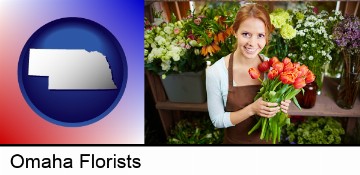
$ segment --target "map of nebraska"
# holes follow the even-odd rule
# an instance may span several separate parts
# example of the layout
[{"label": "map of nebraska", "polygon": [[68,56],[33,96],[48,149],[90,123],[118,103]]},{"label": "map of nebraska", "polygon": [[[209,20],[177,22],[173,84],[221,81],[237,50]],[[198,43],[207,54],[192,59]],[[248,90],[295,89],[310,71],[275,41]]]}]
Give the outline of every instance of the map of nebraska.
[{"label": "map of nebraska", "polygon": [[89,52],[83,49],[30,49],[28,75],[33,76],[49,76],[48,90],[89,90],[112,89],[117,89],[112,77],[111,70],[105,56],[101,53],[97,51],[93,51]]}]

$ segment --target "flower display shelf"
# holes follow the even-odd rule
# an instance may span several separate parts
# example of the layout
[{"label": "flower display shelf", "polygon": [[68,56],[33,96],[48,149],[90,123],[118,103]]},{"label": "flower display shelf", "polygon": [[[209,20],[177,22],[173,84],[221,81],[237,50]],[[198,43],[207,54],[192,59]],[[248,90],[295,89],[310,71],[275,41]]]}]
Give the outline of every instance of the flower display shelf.
[{"label": "flower display shelf", "polygon": [[[289,115],[314,116],[339,117],[347,117],[346,133],[351,133],[355,126],[356,117],[360,117],[360,102],[359,97],[356,101],[352,109],[343,109],[337,106],[335,102],[337,91],[337,86],[339,83],[337,79],[325,77],[324,80],[324,84],[321,95],[318,96],[314,107],[309,109],[305,109],[299,110],[292,102],[289,108]],[[150,86],[156,105],[166,136],[170,135],[171,126],[174,126],[178,120],[180,116],[178,111],[195,111],[206,112],[208,111],[206,102],[197,104],[189,103],[179,103],[169,102],[167,98],[159,76],[146,71],[146,76]]]},{"label": "flower display shelf", "polygon": [[324,86],[323,86],[321,95],[317,96],[316,102],[314,107],[309,109],[305,109],[299,110],[292,102],[289,108],[289,114],[291,115],[314,116],[319,116],[340,117],[360,117],[360,102],[359,97],[356,101],[354,105],[353,109],[343,109],[337,106],[335,102],[336,97],[337,93],[337,87],[339,83],[339,79],[335,79],[326,77],[324,79]]}]

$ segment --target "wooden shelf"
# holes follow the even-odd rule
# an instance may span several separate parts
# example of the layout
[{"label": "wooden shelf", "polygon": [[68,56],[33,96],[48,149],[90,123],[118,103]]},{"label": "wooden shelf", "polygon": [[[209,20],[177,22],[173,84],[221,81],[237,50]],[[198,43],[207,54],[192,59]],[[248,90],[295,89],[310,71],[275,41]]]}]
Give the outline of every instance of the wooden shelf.
[{"label": "wooden shelf", "polygon": [[[336,94],[337,94],[336,90],[338,83],[336,79],[325,77],[322,91],[322,95],[317,96],[317,100],[314,107],[310,109],[305,109],[299,110],[292,102],[289,108],[289,115],[310,116],[339,117],[347,117],[347,132],[350,133],[354,129],[356,117],[360,117],[360,101],[358,97],[353,108],[349,110],[338,107],[335,102]],[[171,127],[175,125],[180,117],[181,116],[180,111],[194,111],[207,112],[208,110],[206,102],[201,104],[181,103],[176,103],[168,101],[159,76],[146,71],[146,76],[153,94],[154,99],[156,104],[156,109],[158,110],[166,136],[169,136]]]},{"label": "wooden shelf", "polygon": [[[344,117],[360,117],[360,102],[358,98],[354,105],[353,109],[347,110],[349,109],[343,109],[337,106],[335,102],[336,92],[336,88],[338,84],[335,79],[324,77],[324,83],[322,93],[321,95],[317,96],[317,100],[314,107],[310,109],[306,109],[302,108],[300,111],[292,102],[289,108],[289,115],[313,116],[317,116]],[[207,103],[196,104],[186,103],[176,103],[168,101],[163,102],[158,102],[156,105],[156,109],[167,110],[194,111],[201,111],[205,112],[208,111],[207,107]]]},{"label": "wooden shelf", "polygon": [[336,117],[360,117],[360,102],[358,97],[352,109],[343,109],[337,106],[336,101],[335,103],[337,91],[336,93],[336,91],[338,84],[337,80],[336,79],[325,77],[321,95],[317,96],[317,99],[314,107],[309,109],[305,109],[299,110],[292,102],[289,108],[289,113],[290,115],[313,116]]},{"label": "wooden shelf", "polygon": [[156,108],[158,109],[167,110],[172,110],[189,111],[201,111],[206,112],[208,111],[207,104],[207,103],[194,104],[188,103],[176,103],[167,101],[165,102],[159,102],[156,104]]}]

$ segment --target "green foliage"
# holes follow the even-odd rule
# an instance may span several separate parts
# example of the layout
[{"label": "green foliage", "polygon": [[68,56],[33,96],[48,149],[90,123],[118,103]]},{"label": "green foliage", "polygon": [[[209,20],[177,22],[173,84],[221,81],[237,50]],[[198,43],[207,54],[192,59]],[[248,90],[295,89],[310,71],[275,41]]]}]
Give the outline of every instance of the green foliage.
[{"label": "green foliage", "polygon": [[232,47],[236,41],[234,36],[232,34],[232,24],[239,6],[231,3],[222,3],[213,5],[206,5],[199,13],[192,12],[186,19],[177,20],[173,13],[169,22],[165,22],[164,20],[160,20],[152,25],[145,18],[144,41],[144,54],[145,68],[156,73],[166,75],[175,73],[190,72],[197,72],[206,69],[206,61],[214,62],[232,52]]},{"label": "green foliage", "polygon": [[287,128],[285,132],[287,136],[286,138],[290,143],[305,144],[341,144],[342,140],[341,136],[345,134],[345,132],[340,122],[331,117],[310,117],[304,122],[299,124],[291,123]]},{"label": "green foliage", "polygon": [[195,119],[190,120],[188,119],[184,119],[178,122],[175,127],[171,132],[171,136],[168,139],[168,144],[218,144],[222,143],[223,139],[223,129],[215,128],[212,124],[209,118],[197,118]]}]

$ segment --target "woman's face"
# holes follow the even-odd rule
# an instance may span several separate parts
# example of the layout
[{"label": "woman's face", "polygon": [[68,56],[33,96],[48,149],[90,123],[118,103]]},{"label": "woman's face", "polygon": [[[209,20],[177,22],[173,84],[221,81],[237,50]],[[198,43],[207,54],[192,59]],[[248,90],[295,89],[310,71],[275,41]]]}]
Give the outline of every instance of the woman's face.
[{"label": "woman's face", "polygon": [[237,49],[243,57],[248,58],[255,58],[264,47],[266,43],[265,26],[265,24],[259,19],[251,17],[247,19],[241,23],[238,30],[236,31],[235,36],[237,39]]}]

